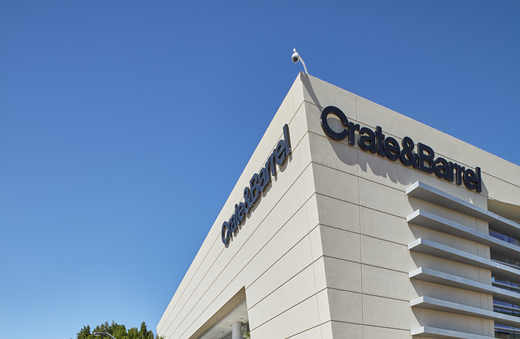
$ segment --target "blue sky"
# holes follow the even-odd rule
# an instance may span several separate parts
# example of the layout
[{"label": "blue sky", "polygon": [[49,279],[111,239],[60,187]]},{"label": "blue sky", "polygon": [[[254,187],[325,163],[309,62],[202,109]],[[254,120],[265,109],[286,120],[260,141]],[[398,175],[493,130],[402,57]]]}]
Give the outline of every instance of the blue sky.
[{"label": "blue sky", "polygon": [[113,320],[137,328],[143,320],[153,331],[229,193],[302,66],[289,61],[295,47],[305,60],[310,74],[401,113],[519,165],[520,81],[520,1],[288,1],[284,2],[206,1],[122,1],[118,0],[18,1],[0,0],[0,311],[1,337],[74,338],[81,327]]}]

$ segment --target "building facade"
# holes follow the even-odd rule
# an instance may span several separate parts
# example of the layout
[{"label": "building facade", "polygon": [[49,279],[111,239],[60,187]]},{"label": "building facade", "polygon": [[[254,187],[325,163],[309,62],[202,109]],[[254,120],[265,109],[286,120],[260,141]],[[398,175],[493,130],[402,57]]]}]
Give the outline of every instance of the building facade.
[{"label": "building facade", "polygon": [[311,76],[300,73],[261,140],[157,326],[157,333],[168,339],[213,339],[250,337],[254,339],[411,338],[520,338],[520,167],[423,124]]}]

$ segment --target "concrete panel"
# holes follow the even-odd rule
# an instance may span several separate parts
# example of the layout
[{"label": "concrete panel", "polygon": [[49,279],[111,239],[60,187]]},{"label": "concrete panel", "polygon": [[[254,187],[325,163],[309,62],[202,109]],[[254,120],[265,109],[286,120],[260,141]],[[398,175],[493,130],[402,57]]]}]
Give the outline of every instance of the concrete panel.
[{"label": "concrete panel", "polygon": [[478,269],[479,275],[479,282],[485,283],[491,285],[492,283],[492,275],[490,270],[489,270],[481,268]]},{"label": "concrete panel", "polygon": [[365,236],[361,236],[361,241],[362,263],[370,265],[390,269],[406,273],[416,268],[416,265],[413,260],[407,247],[407,246],[402,245]]},{"label": "concrete panel", "polygon": [[400,272],[366,265],[362,265],[362,292],[366,294],[395,299],[399,299],[404,301],[408,301],[419,296],[420,294],[413,286],[407,273]]},{"label": "concrete panel", "polygon": [[356,292],[361,292],[361,283],[362,279],[361,274],[361,266],[360,264],[329,257],[324,257],[323,260],[327,287],[342,290]]},{"label": "concrete panel", "polygon": [[[257,323],[264,323],[286,311],[310,297],[316,294],[316,291],[312,266],[309,266],[286,282],[263,299],[248,309],[249,316],[256,319]],[[246,288],[246,294],[249,292]]]},{"label": "concrete panel", "polygon": [[478,251],[477,249],[478,254],[476,254],[487,259],[490,259],[490,247],[486,245],[480,244],[478,244]]},{"label": "concrete panel", "polygon": [[344,339],[359,338],[359,339],[363,338],[363,330],[362,325],[356,324],[333,321],[331,323],[333,338],[336,339]]},{"label": "concrete panel", "polygon": [[475,229],[483,233],[488,234],[489,234],[489,223],[478,219],[475,219],[475,225],[476,225]]},{"label": "concrete panel", "polygon": [[344,291],[332,289],[327,289],[328,296],[330,308],[331,320],[336,321],[354,323],[360,323],[363,321],[362,314],[360,311],[363,307],[362,294]]},{"label": "concrete panel", "polygon": [[363,179],[359,179],[359,202],[361,206],[366,207],[393,215],[400,217],[405,217],[414,211],[408,201],[408,197],[402,191]]},{"label": "concrete panel", "polygon": [[321,240],[323,245],[323,252],[325,256],[357,262],[360,262],[361,258],[360,243],[360,236],[359,234],[341,230],[338,229],[320,225]]},{"label": "concrete panel", "polygon": [[353,232],[359,233],[360,231],[359,205],[350,203],[344,201],[328,197],[320,194],[316,194],[316,201],[318,209],[319,221],[320,224],[342,229]]},{"label": "concrete panel", "polygon": [[481,322],[481,330],[480,334],[485,336],[489,336],[493,337],[494,335],[494,321],[486,319],[482,319]]},{"label": "concrete panel", "polygon": [[334,141],[328,138],[317,135],[313,133],[309,133],[309,141],[312,160],[313,162],[347,173],[358,175],[359,169],[358,150],[355,148],[347,145],[346,143]]},{"label": "concrete panel", "polygon": [[253,307],[264,298],[307,267],[312,264],[312,255],[310,249],[310,241],[308,237],[305,237],[287,252],[283,255],[270,267],[254,281],[250,285],[246,286],[247,291],[248,305],[251,309]]},{"label": "concrete panel", "polygon": [[363,323],[366,325],[370,325],[405,330],[409,330],[412,328],[419,327],[419,323],[415,319],[413,315],[408,301],[403,301],[366,295],[363,295]]},{"label": "concrete panel", "polygon": [[360,207],[361,233],[365,235],[406,245],[410,242],[416,239],[405,218],[395,216],[368,208]]},{"label": "concrete panel", "polygon": [[359,190],[358,192],[359,183],[358,178],[354,176],[331,168],[316,164],[312,165],[315,181],[316,194],[317,193],[356,204],[359,203]]},{"label": "concrete panel", "polygon": [[474,201],[471,202],[475,204],[475,205],[481,208],[488,210],[488,198],[486,195],[479,193],[475,193],[475,196]]}]

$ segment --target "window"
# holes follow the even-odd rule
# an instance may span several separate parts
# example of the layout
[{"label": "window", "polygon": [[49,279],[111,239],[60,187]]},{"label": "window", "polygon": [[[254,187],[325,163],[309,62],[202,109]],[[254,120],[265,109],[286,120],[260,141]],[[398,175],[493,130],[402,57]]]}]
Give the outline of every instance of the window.
[{"label": "window", "polygon": [[501,233],[491,228],[489,228],[489,235],[504,241],[515,245],[520,246],[520,240],[514,238]]},{"label": "window", "polygon": [[510,339],[520,339],[520,328],[516,328],[504,325],[499,324],[495,324],[495,338]]}]

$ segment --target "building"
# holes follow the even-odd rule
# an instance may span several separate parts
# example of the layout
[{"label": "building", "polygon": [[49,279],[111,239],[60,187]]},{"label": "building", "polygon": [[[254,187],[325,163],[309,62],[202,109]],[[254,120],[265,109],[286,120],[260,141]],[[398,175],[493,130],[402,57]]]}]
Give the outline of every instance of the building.
[{"label": "building", "polygon": [[423,124],[313,77],[300,73],[270,124],[157,326],[157,333],[168,339],[201,339],[240,338],[250,333],[252,339],[411,338],[520,338],[520,167]]}]

